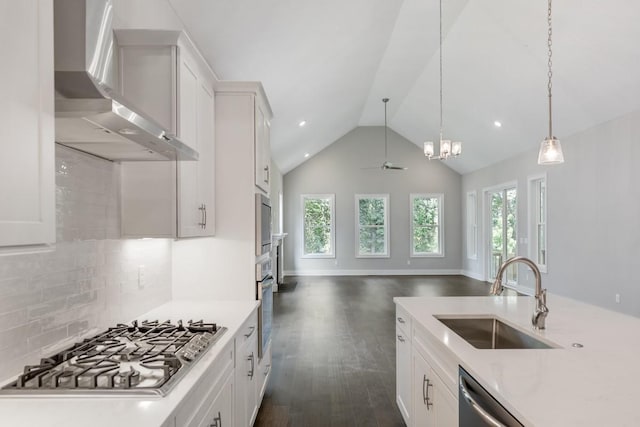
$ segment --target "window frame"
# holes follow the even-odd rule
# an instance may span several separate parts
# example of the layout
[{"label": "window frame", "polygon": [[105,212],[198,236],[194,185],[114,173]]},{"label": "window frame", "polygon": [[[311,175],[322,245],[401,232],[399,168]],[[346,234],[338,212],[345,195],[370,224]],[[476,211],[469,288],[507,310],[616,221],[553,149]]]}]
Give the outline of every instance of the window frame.
[{"label": "window frame", "polygon": [[[301,235],[302,244],[301,248],[302,252],[302,258],[308,259],[329,258],[336,258],[335,237],[335,193],[315,194],[309,193],[301,195],[301,208],[302,216],[301,226],[302,230]],[[305,229],[305,201],[310,199],[328,200],[330,204],[331,219],[330,224],[330,246],[331,250],[330,253],[325,254],[319,253],[305,253],[306,244],[305,243],[306,238]]]},{"label": "window frame", "polygon": [[[389,241],[390,243],[389,233],[390,229],[389,224],[389,194],[355,194],[355,239],[355,254],[356,258],[390,258],[390,248]],[[364,254],[360,253],[360,226],[359,203],[361,199],[382,199],[384,203],[384,234],[385,238],[384,245],[385,250],[384,253],[376,254]]]},{"label": "window frame", "polygon": [[[476,189],[475,190],[467,192],[466,197],[466,249],[467,259],[477,260],[478,256],[478,202]],[[469,243],[471,239],[472,244]]]},{"label": "window frame", "polygon": [[[444,209],[444,193],[411,193],[409,199],[409,214],[410,236],[409,240],[410,246],[410,258],[436,258],[445,256],[444,241],[444,219],[443,215]],[[414,200],[419,198],[434,198],[438,200],[438,223],[436,226],[438,230],[438,252],[415,252],[414,235],[414,221],[413,214]]]},{"label": "window frame", "polygon": [[[528,203],[528,229],[529,233],[528,246],[529,257],[534,261],[541,273],[547,273],[549,256],[548,249],[548,182],[546,173],[534,175],[527,177]],[[540,244],[538,238],[538,230],[541,225],[544,227],[545,243],[544,254],[545,262],[540,264],[538,255],[540,251]],[[544,195],[540,198],[540,184],[544,185]],[[544,216],[544,222],[540,221],[540,216]],[[542,209],[540,205],[542,201]],[[541,211],[544,214],[540,215]]]}]

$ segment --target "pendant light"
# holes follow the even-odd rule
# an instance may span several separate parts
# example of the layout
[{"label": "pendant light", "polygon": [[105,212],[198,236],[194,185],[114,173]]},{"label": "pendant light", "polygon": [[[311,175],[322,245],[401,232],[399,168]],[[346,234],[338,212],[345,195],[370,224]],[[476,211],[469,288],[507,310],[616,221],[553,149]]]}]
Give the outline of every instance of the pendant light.
[{"label": "pendant light", "polygon": [[456,157],[460,155],[462,151],[462,146],[461,142],[448,140],[443,140],[443,72],[442,49],[442,0],[440,0],[439,7],[439,44],[440,48],[439,55],[440,67],[439,71],[440,95],[440,152],[438,156],[435,156],[434,144],[431,140],[424,143],[424,155],[429,159],[446,160],[451,157]]},{"label": "pendant light", "polygon": [[564,158],[561,146],[560,141],[553,136],[552,127],[552,13],[552,0],[548,0],[548,109],[549,131],[548,136],[541,143],[538,158],[538,164],[543,165],[547,165],[560,164],[564,162]]}]

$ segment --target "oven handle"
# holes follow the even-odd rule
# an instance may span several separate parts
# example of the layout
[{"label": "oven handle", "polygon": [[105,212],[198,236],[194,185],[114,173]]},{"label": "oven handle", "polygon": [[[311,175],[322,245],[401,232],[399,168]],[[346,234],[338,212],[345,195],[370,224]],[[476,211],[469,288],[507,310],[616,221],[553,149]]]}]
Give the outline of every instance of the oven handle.
[{"label": "oven handle", "polygon": [[471,395],[465,385],[465,381],[463,377],[459,377],[459,385],[461,393],[464,399],[475,412],[487,422],[490,426],[497,427],[506,427],[504,424],[497,420],[486,411]]},{"label": "oven handle", "polygon": [[274,282],[274,278],[272,276],[268,276],[268,277],[264,279],[260,282],[261,289],[268,289],[268,288],[273,286]]}]

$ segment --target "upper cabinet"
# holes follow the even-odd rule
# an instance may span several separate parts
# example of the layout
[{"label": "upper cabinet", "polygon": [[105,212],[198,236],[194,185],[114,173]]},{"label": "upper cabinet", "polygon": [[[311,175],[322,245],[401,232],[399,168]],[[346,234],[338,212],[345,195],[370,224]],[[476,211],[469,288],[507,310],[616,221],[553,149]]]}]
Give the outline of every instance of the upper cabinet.
[{"label": "upper cabinet", "polygon": [[1,56],[6,59],[0,72],[0,139],[3,150],[0,163],[0,246],[12,246],[55,243],[55,192],[54,99],[53,48],[53,2],[45,0],[23,0],[19,1],[4,1],[2,7],[3,23],[0,27],[0,36],[5,41],[0,48]]},{"label": "upper cabinet", "polygon": [[[216,99],[219,104],[217,109],[222,115],[217,119],[223,127],[217,130],[217,137],[223,146],[220,151],[231,150],[235,152],[226,154],[230,156],[239,155],[235,167],[243,171],[246,165],[250,165],[251,169],[249,173],[253,176],[254,190],[268,195],[270,191],[271,173],[270,124],[272,112],[263,88],[261,82],[243,82],[221,81],[216,88]],[[240,179],[244,179],[245,173],[241,171]]]},{"label": "upper cabinet", "polygon": [[268,106],[264,103],[264,98],[258,97],[255,102],[255,139],[254,143],[255,185],[267,194],[270,192],[271,169],[270,134],[270,118],[271,114],[268,111]]},{"label": "upper cabinet", "polygon": [[199,153],[199,161],[157,162],[122,162],[122,229],[124,237],[186,237],[209,236],[214,235],[215,151],[214,141],[215,135],[214,81],[215,76],[188,38],[184,33],[172,31],[138,30],[125,30],[116,32],[119,48],[120,88],[123,96]]}]

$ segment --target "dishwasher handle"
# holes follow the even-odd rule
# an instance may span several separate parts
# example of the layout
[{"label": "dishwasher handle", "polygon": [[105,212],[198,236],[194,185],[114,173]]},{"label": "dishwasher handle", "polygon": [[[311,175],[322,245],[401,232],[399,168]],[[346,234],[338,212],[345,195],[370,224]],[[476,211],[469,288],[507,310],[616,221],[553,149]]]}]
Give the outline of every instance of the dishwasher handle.
[{"label": "dishwasher handle", "polygon": [[504,424],[497,420],[482,407],[471,395],[466,386],[466,382],[464,378],[459,377],[459,385],[461,394],[464,399],[473,410],[485,421],[491,426],[496,427],[508,427]]}]

